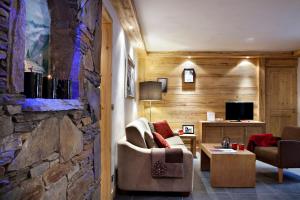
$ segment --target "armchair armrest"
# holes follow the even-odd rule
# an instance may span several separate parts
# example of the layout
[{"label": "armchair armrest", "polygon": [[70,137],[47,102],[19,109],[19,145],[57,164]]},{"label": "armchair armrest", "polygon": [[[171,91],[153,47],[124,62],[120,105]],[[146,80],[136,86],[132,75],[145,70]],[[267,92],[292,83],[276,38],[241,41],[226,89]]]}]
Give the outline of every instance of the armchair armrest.
[{"label": "armchair armrest", "polygon": [[292,140],[280,140],[279,143],[278,151],[279,159],[279,166],[282,168],[296,168],[300,167],[300,158],[298,154],[299,151],[300,153],[300,141]]}]

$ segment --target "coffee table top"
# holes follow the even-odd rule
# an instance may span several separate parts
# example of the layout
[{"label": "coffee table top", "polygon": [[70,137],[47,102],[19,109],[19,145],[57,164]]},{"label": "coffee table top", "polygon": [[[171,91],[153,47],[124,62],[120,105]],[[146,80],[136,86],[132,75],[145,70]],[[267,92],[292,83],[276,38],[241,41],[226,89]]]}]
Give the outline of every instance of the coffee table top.
[{"label": "coffee table top", "polygon": [[236,150],[235,152],[231,152],[223,151],[219,149],[218,148],[218,147],[221,148],[221,145],[216,143],[201,143],[200,146],[201,150],[203,150],[210,158],[213,155],[223,155],[221,154],[228,155],[245,155],[255,156],[255,154],[245,149],[246,150]]}]

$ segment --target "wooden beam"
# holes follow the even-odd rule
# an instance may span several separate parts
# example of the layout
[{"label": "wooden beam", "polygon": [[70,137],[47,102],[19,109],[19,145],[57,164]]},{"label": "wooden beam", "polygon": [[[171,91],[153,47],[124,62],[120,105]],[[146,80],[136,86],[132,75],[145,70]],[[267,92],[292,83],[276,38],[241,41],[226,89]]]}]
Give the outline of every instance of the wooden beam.
[{"label": "wooden beam", "polygon": [[129,40],[133,43],[134,47],[140,49],[144,49],[145,51],[145,44],[142,36],[141,31],[140,25],[138,21],[136,11],[133,0],[111,0],[111,2],[115,9],[119,18],[121,24]]},{"label": "wooden beam", "polygon": [[101,78],[100,94],[101,104],[100,106],[101,110],[100,119],[101,134],[100,138],[101,150],[101,155],[94,155],[97,156],[101,156],[101,199],[110,200],[112,199],[111,188],[112,188],[111,179],[111,119],[111,95],[112,69],[111,65],[112,59],[112,22],[108,12],[105,8],[102,8],[102,31],[101,58],[101,62],[100,66]]},{"label": "wooden beam", "polygon": [[293,56],[300,57],[300,49],[295,51],[294,52],[293,54],[295,55]]},{"label": "wooden beam", "polygon": [[224,57],[235,58],[245,58],[250,57],[248,58],[259,57],[273,57],[282,58],[295,57],[294,52],[290,51],[280,51],[276,52],[262,51],[202,51],[165,51],[163,52],[148,52],[147,54],[148,56],[163,57],[183,57],[190,58],[188,57],[195,58],[207,58],[205,57],[212,58]]},{"label": "wooden beam", "polygon": [[259,120],[265,122],[266,109],[265,107],[266,101],[265,103],[266,97],[266,87],[265,78],[266,80],[265,73],[265,69],[266,63],[265,58],[259,58],[258,60],[258,64],[256,65],[260,66],[258,68],[258,95],[259,101],[258,99],[259,105]]}]

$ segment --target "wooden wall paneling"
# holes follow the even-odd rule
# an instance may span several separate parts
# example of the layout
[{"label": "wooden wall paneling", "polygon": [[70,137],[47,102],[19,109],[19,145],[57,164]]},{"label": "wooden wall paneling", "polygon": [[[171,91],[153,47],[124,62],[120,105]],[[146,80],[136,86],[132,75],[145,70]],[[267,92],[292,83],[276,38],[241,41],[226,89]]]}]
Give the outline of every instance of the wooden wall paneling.
[{"label": "wooden wall paneling", "polygon": [[300,57],[300,50],[295,50],[297,51],[294,51],[293,55],[297,57]]},{"label": "wooden wall paneling", "polygon": [[280,136],[283,128],[288,125],[297,125],[297,63],[297,59],[295,58],[293,59],[267,59],[266,62],[266,112],[267,132],[271,132],[276,135]]},{"label": "wooden wall paneling", "polygon": [[[230,100],[249,101],[255,102],[255,106],[254,111],[256,120],[267,121],[267,130],[270,131],[270,123],[280,127],[286,124],[294,124],[295,118],[293,113],[297,103],[294,100],[291,106],[292,109],[285,111],[281,110],[282,118],[278,117],[278,109],[271,112],[269,104],[272,103],[266,96],[268,90],[267,85],[267,78],[270,68],[284,69],[289,68],[294,68],[294,70],[287,72],[296,76],[295,70],[297,65],[297,58],[291,56],[291,53],[279,54],[281,53],[274,53],[270,56],[253,57],[247,61],[242,58],[226,56],[220,57],[224,54],[213,55],[217,57],[202,57],[195,53],[191,60],[186,58],[189,53],[177,54],[179,53],[159,53],[151,52],[141,58],[144,60],[141,63],[143,75],[139,77],[139,81],[150,80],[155,80],[161,77],[168,78],[168,92],[163,95],[163,101],[153,103],[152,111],[153,121],[167,119],[173,129],[181,129],[182,124],[194,124],[196,134],[200,126],[195,125],[201,120],[206,120],[206,112],[211,111],[216,112],[216,117],[220,118],[224,118],[225,113],[225,102]],[[195,87],[191,90],[186,90],[182,84],[182,72],[186,65],[194,68],[196,72],[196,78]],[[296,77],[285,77],[284,72],[279,72],[275,80],[282,82],[281,78],[292,80],[290,84],[290,88],[295,91],[296,85]],[[144,111],[143,116],[148,116],[149,109],[149,105],[142,102],[140,108]],[[291,94],[275,94],[281,98],[283,98]],[[296,91],[292,93],[292,99],[295,99]],[[272,113],[272,123],[270,120],[270,113]],[[279,74],[283,73],[283,77]],[[236,53],[235,56],[240,56]],[[277,84],[279,86],[284,84]]]},{"label": "wooden wall paneling", "polygon": [[[154,121],[167,119],[173,129],[181,129],[182,124],[195,124],[195,133],[198,133],[198,121],[202,120],[206,120],[206,112],[211,111],[216,112],[216,117],[220,118],[225,118],[225,101],[253,101],[255,104],[255,118],[257,121],[259,117],[258,94],[258,81],[257,58],[252,58],[247,61],[239,58],[194,58],[190,60],[182,57],[165,57],[153,56],[144,56],[139,64],[142,69],[139,73],[139,81],[150,80],[155,80],[158,78],[168,78],[168,92],[163,95],[163,100],[152,104],[152,118]],[[189,90],[183,88],[181,75],[185,67],[194,67],[196,74],[196,81],[193,89]],[[139,101],[139,103],[144,111],[144,116],[148,117],[149,105]]]},{"label": "wooden wall paneling", "polygon": [[[138,58],[138,84],[136,85],[139,85],[139,83],[145,81],[145,56],[144,58],[143,54],[137,54]],[[138,114],[139,116],[143,116],[146,117],[145,108],[145,103],[147,102],[143,101],[138,101]],[[138,95],[137,94],[137,99],[139,99],[139,95]],[[139,91],[138,93],[139,94]]]}]

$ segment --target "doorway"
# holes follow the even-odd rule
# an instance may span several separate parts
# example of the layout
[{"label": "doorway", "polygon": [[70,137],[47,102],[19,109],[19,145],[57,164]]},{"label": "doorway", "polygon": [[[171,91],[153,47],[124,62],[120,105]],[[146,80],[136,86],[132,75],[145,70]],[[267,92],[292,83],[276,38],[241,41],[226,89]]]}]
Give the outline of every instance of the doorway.
[{"label": "doorway", "polygon": [[100,97],[101,114],[100,118],[101,136],[101,193],[101,199],[107,200],[112,199],[111,190],[111,123],[112,120],[111,115],[111,107],[112,73],[112,65],[111,67],[112,59],[112,20],[107,10],[102,6],[102,15],[101,30],[102,34],[101,36],[102,40],[101,45],[101,61],[100,70],[101,74]]},{"label": "doorway", "polygon": [[282,130],[286,126],[297,126],[297,70],[296,66],[277,66],[275,67],[267,67],[266,70],[266,124],[267,132],[271,132],[276,136],[281,137]]}]

